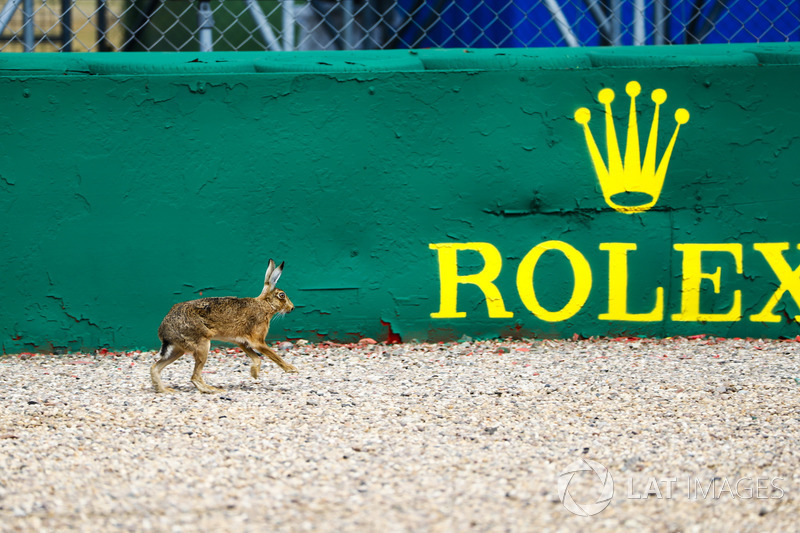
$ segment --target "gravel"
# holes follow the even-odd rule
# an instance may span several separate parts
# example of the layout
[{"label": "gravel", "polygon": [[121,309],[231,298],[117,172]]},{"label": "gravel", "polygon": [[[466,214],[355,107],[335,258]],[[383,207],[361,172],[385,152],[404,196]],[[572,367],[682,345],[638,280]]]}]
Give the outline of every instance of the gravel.
[{"label": "gravel", "polygon": [[[159,396],[152,391],[148,369],[157,356],[152,352],[52,355],[24,354],[0,356],[0,531],[435,531],[796,531],[800,507],[800,344],[793,341],[698,338],[499,341],[386,345],[365,340],[351,345],[279,342],[274,345],[301,373],[288,375],[266,360],[260,381],[250,378],[248,357],[236,350],[216,346],[206,366],[206,381],[227,391],[204,396],[189,383],[193,360],[186,356],[163,371],[164,382],[178,391]],[[569,481],[568,495],[586,510],[600,497],[601,481],[590,472],[560,476],[581,458],[606,466],[614,482],[614,495],[607,507],[591,517],[572,514],[561,501],[558,479]]]}]

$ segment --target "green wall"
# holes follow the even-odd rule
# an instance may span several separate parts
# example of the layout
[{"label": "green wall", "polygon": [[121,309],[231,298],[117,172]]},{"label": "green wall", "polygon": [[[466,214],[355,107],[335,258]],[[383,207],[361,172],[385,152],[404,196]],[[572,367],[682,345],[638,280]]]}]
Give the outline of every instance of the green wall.
[{"label": "green wall", "polygon": [[[269,258],[287,262],[281,285],[297,305],[295,312],[275,322],[268,339],[295,338],[346,340],[362,337],[441,340],[470,336],[674,335],[699,334],[777,337],[798,335],[800,201],[800,49],[795,44],[565,50],[433,50],[410,52],[0,55],[0,295],[2,351],[158,347],[156,328],[172,303],[201,296],[257,296]],[[635,106],[643,161],[655,110],[650,92],[663,88],[668,98],[660,106],[655,164],[660,164],[676,126],[675,111],[684,108],[691,118],[678,131],[661,188],[629,155],[623,172],[610,171],[604,187],[655,193],[652,207],[616,210],[606,201],[577,110],[586,107],[598,155],[609,166],[604,105],[597,98],[604,87],[617,93],[612,107],[620,158],[624,160],[631,98],[624,93],[632,80],[642,87]]]}]

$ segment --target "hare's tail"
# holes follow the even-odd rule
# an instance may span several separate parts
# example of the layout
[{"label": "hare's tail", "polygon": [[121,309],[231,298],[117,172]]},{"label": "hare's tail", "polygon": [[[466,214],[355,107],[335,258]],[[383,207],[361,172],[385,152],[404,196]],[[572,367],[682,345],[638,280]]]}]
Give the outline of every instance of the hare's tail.
[{"label": "hare's tail", "polygon": [[166,341],[162,341],[162,344],[160,349],[157,355],[163,358],[169,353],[170,349],[170,345],[171,344]]}]

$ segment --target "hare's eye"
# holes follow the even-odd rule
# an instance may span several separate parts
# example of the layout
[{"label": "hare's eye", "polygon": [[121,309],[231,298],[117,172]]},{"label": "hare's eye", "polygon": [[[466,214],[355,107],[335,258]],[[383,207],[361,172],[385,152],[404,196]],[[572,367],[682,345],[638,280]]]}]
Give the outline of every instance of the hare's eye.
[{"label": "hare's eye", "polygon": [[285,299],[285,293],[281,292],[278,292],[277,294],[277,298],[282,300]]}]

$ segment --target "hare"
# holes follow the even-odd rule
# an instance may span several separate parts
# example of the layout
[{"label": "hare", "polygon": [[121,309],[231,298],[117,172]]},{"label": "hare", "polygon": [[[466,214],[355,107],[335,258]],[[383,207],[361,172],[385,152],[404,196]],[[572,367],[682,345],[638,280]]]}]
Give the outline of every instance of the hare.
[{"label": "hare", "polygon": [[158,393],[175,391],[163,385],[161,375],[162,369],[190,351],[196,361],[191,381],[201,393],[223,392],[223,389],[208,385],[203,379],[202,370],[207,359],[211,340],[220,340],[238,345],[252,359],[251,376],[258,379],[261,363],[261,356],[267,356],[286,372],[298,372],[295,367],[285,362],[278,354],[265,344],[265,338],[268,332],[271,318],[277,314],[283,315],[293,310],[294,306],[284,291],[275,288],[283,270],[284,262],[276,268],[274,261],[270,258],[262,292],[257,298],[211,297],[175,304],[164,318],[158,330],[158,335],[163,344],[159,352],[160,359],[152,365],[150,372],[153,385]]}]

